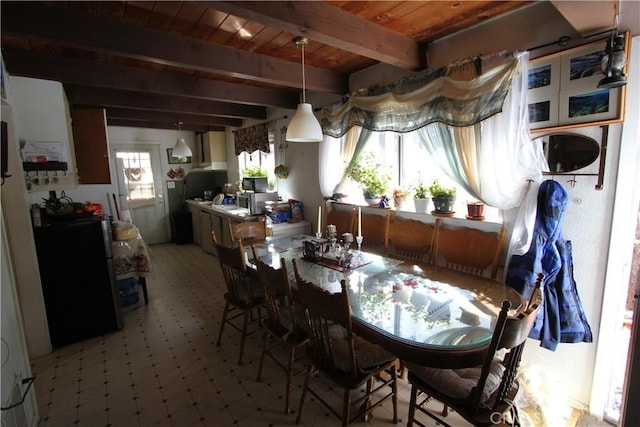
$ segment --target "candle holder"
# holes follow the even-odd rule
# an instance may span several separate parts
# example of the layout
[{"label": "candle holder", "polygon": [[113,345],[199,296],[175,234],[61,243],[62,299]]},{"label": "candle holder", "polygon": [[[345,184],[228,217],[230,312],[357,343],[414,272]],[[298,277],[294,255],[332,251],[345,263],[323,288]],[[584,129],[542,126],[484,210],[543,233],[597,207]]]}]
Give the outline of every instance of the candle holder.
[{"label": "candle holder", "polygon": [[318,239],[318,240],[322,239],[322,233],[320,232],[316,232],[315,235],[316,239]]},{"label": "candle holder", "polygon": [[363,236],[362,235],[358,235],[357,237],[356,235],[356,241],[358,246],[358,250],[360,253],[363,240]]}]

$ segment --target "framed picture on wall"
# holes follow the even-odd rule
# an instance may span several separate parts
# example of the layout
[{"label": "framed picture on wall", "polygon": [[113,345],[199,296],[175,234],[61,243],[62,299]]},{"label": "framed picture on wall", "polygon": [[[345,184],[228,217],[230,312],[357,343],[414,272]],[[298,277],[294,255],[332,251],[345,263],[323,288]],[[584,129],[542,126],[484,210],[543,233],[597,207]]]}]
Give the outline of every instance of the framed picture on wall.
[{"label": "framed picture on wall", "polygon": [[189,156],[173,156],[173,148],[168,148],[167,150],[168,162],[170,164],[187,164],[191,163],[191,157]]},{"label": "framed picture on wall", "polygon": [[[624,121],[624,102],[626,94],[626,86],[608,89],[598,88],[598,83],[605,76],[602,72],[602,62],[605,55],[608,39],[602,39],[597,41],[539,58],[532,59],[529,64],[527,97],[529,110],[530,130],[536,132],[615,123]],[[628,59],[630,34],[625,32],[625,55]]]},{"label": "framed picture on wall", "polygon": [[597,87],[599,80],[604,77],[601,70],[602,60],[606,53],[607,40],[602,40],[571,50],[562,56],[562,67],[561,86],[562,90],[569,90],[586,86]]},{"label": "framed picture on wall", "polygon": [[589,87],[581,90],[561,91],[560,95],[559,124],[568,124],[610,120],[619,117],[619,108],[620,104],[618,98],[619,90],[591,88]]},{"label": "framed picture on wall", "polygon": [[552,58],[544,58],[533,60],[531,61],[528,72],[528,89],[530,93],[549,92],[558,92],[560,85],[560,72],[561,62],[559,57],[554,57]]},{"label": "framed picture on wall", "polygon": [[549,127],[558,125],[558,93],[542,93],[531,97],[530,96],[528,103],[528,108],[530,128],[533,129]]}]

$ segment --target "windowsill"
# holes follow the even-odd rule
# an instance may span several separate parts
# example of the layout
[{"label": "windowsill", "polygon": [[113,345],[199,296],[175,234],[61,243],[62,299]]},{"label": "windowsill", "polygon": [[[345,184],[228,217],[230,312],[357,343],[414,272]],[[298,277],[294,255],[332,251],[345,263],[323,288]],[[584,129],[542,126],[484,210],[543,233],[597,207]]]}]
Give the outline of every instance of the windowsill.
[{"label": "windowsill", "polygon": [[458,206],[456,212],[452,215],[440,215],[428,213],[418,213],[412,210],[397,209],[393,207],[387,208],[380,208],[378,207],[338,201],[331,201],[337,205],[348,207],[348,206],[359,207],[365,210],[389,212],[393,212],[397,216],[409,219],[413,219],[422,220],[426,218],[431,222],[437,218],[442,221],[456,223],[456,225],[467,226],[475,228],[477,224],[494,224],[503,225],[504,222],[499,209],[487,207],[484,219],[470,219],[466,217],[466,205]]}]

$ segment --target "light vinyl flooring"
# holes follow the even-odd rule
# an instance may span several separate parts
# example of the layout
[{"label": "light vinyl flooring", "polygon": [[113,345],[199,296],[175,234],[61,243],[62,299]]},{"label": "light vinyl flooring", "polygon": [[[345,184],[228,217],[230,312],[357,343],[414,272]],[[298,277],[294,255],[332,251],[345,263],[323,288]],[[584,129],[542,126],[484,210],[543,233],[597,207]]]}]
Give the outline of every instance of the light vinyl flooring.
[{"label": "light vinyl flooring", "polygon": [[[217,259],[195,245],[160,244],[150,247],[152,273],[147,277],[149,304],[140,303],[124,309],[124,328],[120,331],[59,348],[49,355],[33,360],[32,365],[41,426],[286,426],[295,425],[304,374],[295,376],[291,396],[292,415],[284,415],[285,373],[267,357],[261,382],[256,382],[256,378],[262,342],[262,334],[256,321],[253,326],[257,331],[246,339],[244,365],[237,365],[239,332],[226,326],[220,348],[215,345],[224,303],[224,285]],[[339,425],[338,419],[308,395],[300,426],[328,426]],[[354,425],[381,426],[392,425],[391,400],[376,409],[368,422]],[[397,425],[406,425],[410,384],[400,379],[398,408],[400,421]],[[320,377],[312,378],[312,384],[323,384],[324,396],[335,396],[336,408],[340,405],[341,393]],[[447,417],[454,426],[466,425],[455,412]],[[427,425],[436,425],[433,421],[425,420]],[[434,401],[435,408],[441,408],[441,404]],[[299,368],[305,367],[303,357]]]}]

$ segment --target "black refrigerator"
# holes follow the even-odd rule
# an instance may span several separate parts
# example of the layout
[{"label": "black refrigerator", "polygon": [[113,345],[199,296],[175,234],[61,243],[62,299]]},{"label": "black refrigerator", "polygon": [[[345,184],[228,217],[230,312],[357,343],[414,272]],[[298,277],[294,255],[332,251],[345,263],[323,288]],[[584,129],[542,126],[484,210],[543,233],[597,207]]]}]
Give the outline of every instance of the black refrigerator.
[{"label": "black refrigerator", "polygon": [[96,216],[68,221],[47,223],[39,227],[33,227],[40,274],[51,341],[55,348],[121,329],[124,325],[113,265],[111,229],[109,221]]}]

